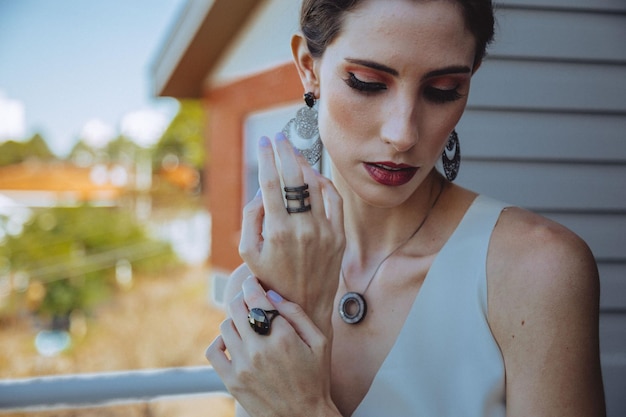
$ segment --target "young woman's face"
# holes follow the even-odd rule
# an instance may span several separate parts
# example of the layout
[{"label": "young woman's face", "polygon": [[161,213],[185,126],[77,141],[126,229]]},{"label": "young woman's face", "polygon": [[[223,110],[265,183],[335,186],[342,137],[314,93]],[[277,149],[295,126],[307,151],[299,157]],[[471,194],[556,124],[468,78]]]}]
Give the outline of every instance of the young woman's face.
[{"label": "young woman's face", "polygon": [[368,0],[355,10],[346,14],[340,35],[331,43],[316,64],[320,98],[319,111],[320,133],[333,164],[335,178],[340,187],[346,186],[370,204],[384,208],[400,204],[413,194],[437,161],[450,133],[458,122],[466,105],[473,65],[475,42],[471,33],[466,30],[461,11],[453,1]]}]

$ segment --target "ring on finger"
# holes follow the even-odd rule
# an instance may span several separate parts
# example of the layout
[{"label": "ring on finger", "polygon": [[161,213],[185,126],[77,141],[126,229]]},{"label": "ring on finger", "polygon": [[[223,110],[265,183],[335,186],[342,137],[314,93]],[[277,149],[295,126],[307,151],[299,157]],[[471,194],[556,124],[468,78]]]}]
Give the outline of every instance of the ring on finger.
[{"label": "ring on finger", "polygon": [[252,308],[248,315],[248,320],[252,329],[259,335],[265,335],[269,334],[272,320],[280,313],[276,310],[266,310],[259,308]]},{"label": "ring on finger", "polygon": [[[308,184],[304,183],[302,186],[292,187],[284,187],[285,194],[285,198],[287,201],[287,206],[286,208],[288,213],[299,213],[306,212],[311,210],[311,205],[306,203],[306,199],[310,197],[308,190]],[[294,206],[289,203],[293,201],[298,201],[299,205]]]}]

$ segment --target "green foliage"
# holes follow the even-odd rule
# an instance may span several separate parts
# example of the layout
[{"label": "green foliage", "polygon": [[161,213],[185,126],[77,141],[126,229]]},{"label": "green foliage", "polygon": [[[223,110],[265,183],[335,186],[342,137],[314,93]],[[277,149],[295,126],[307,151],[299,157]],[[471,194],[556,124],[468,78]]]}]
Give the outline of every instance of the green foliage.
[{"label": "green foliage", "polygon": [[42,136],[40,134],[36,134],[25,142],[18,142],[10,140],[0,144],[0,166],[4,166],[23,162],[28,159],[50,160],[55,159],[55,155],[51,152]]},{"label": "green foliage", "polygon": [[133,164],[137,154],[144,151],[141,147],[125,136],[121,135],[112,140],[102,149],[96,149],[87,144],[84,140],[79,140],[73,147],[67,158],[80,166],[86,166],[98,163],[118,163],[127,166]]},{"label": "green foliage", "polygon": [[108,143],[105,149],[106,153],[110,159],[110,161],[127,164],[133,161],[138,153],[142,152],[142,148],[130,139],[120,134],[118,137]]},{"label": "green foliage", "polygon": [[197,169],[202,169],[204,164],[205,156],[204,136],[205,116],[201,102],[197,100],[181,100],[179,111],[170,124],[156,145],[153,154],[153,163],[157,169],[162,166],[164,162],[167,163],[168,157],[175,156],[181,162],[189,165]]},{"label": "green foliage", "polygon": [[115,267],[121,260],[130,262],[135,272],[149,272],[175,264],[176,258],[168,244],[152,239],[130,212],[117,208],[106,208],[83,206],[74,208],[55,208],[38,210],[24,227],[22,233],[16,236],[6,235],[4,244],[0,246],[0,259],[7,259],[12,271],[19,271],[29,277],[30,282],[41,282],[45,287],[45,296],[35,308],[35,312],[44,316],[64,316],[75,310],[89,310],[93,305],[107,296],[115,289]]}]

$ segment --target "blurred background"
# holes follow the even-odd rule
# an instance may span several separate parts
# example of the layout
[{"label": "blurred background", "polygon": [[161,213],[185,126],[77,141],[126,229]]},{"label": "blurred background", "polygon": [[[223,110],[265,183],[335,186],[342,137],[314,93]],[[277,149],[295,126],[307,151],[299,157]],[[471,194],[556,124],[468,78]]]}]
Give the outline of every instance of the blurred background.
[{"label": "blurred background", "polygon": [[[208,366],[202,352],[215,335],[224,314],[210,302],[208,279],[210,272],[210,214],[203,202],[204,136],[205,114],[198,99],[157,98],[152,89],[151,67],[185,4],[185,0],[82,1],[0,0],[0,379],[60,374],[203,365]],[[181,403],[149,404],[89,410],[44,412],[29,415],[194,415],[187,407],[199,408],[198,400]],[[209,415],[231,415],[232,402],[220,397],[209,405]]]},{"label": "blurred background", "polygon": [[[302,104],[302,86],[291,59],[290,37],[298,28],[299,0],[0,0],[0,379],[59,374],[208,365],[202,354],[224,316],[222,291],[226,277],[241,262],[238,251],[242,207],[257,191],[256,140],[280,130]],[[626,3],[622,0],[498,0],[496,39],[473,81],[467,108],[457,127],[464,152],[457,184],[534,211],[569,227],[589,244],[598,263],[601,285],[600,312],[601,360],[609,417],[626,416],[626,175],[626,47]],[[226,396],[211,396],[180,401],[151,401],[134,406],[42,412],[40,416],[230,416],[233,402]],[[318,168],[327,174],[329,161],[323,157]]]}]

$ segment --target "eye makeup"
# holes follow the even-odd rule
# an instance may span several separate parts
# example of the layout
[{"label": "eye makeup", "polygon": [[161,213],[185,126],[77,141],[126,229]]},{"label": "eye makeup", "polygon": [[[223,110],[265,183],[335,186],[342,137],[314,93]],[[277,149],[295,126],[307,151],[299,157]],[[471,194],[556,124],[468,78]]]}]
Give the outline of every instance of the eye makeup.
[{"label": "eye makeup", "polygon": [[377,82],[367,82],[363,81],[356,77],[354,73],[348,71],[348,78],[344,79],[344,82],[350,87],[356,90],[364,92],[371,93],[386,90],[387,86],[383,83]]}]

